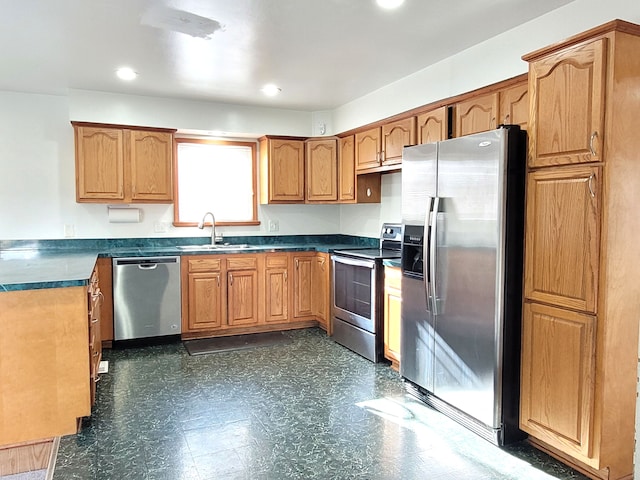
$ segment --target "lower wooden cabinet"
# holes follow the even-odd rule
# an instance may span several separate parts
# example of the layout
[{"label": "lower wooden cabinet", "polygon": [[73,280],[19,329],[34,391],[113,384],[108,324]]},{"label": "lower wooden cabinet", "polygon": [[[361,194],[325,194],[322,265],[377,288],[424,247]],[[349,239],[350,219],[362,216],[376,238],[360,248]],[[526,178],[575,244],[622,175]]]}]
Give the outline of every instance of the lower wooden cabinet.
[{"label": "lower wooden cabinet", "polygon": [[280,323],[289,321],[289,283],[288,254],[267,254],[265,260],[265,323]]},{"label": "lower wooden cabinet", "polygon": [[385,267],[384,272],[384,356],[393,363],[391,367],[398,371],[401,357],[400,353],[401,305],[402,300],[401,291],[401,269],[398,267]]},{"label": "lower wooden cabinet", "polygon": [[90,392],[91,404],[95,404],[96,394],[96,389],[99,378],[99,366],[102,356],[101,321],[101,311],[104,300],[99,284],[98,268],[96,267],[93,272],[87,289],[88,299],[88,322],[89,340]]},{"label": "lower wooden cabinet", "polygon": [[182,277],[182,337],[189,338],[263,332],[320,325],[325,330],[329,330],[329,254],[313,252],[295,252],[289,253],[243,254],[239,255],[225,254],[183,256],[181,261]]},{"label": "lower wooden cabinet", "polygon": [[535,437],[586,462],[591,454],[592,416],[595,382],[595,350],[596,320],[595,316],[535,303],[526,302],[524,306],[523,328],[521,396],[521,428]]}]

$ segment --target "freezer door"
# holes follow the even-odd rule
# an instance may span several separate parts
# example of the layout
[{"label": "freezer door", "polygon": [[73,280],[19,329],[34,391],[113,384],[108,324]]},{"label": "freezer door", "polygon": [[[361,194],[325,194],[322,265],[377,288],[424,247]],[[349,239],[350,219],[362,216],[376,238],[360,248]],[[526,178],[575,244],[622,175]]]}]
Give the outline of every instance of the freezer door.
[{"label": "freezer door", "polygon": [[433,319],[428,308],[424,283],[424,279],[403,275],[402,284],[401,348],[402,360],[400,364],[400,372],[401,376],[429,391],[433,391],[434,385],[434,340]]},{"label": "freezer door", "polygon": [[502,231],[504,176],[503,130],[499,130],[441,142],[439,146],[438,173],[439,208],[436,216],[435,287],[434,311],[435,315],[435,375],[433,394],[492,428],[499,428],[501,420],[500,389],[501,361],[501,282]]},{"label": "freezer door", "polygon": [[437,161],[438,143],[431,143],[403,148],[402,187],[402,221],[404,225],[424,225],[430,198],[437,197],[437,184],[436,180],[437,172]]}]

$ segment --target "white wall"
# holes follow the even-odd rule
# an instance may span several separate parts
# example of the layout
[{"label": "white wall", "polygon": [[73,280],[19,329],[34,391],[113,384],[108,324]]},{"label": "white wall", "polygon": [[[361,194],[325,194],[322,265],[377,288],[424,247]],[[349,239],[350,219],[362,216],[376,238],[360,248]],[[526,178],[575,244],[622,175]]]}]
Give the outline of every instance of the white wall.
[{"label": "white wall", "polygon": [[[0,239],[52,239],[65,237],[65,225],[72,225],[75,238],[116,238],[139,237],[206,236],[208,232],[192,228],[172,228],[173,210],[172,205],[136,205],[144,211],[141,223],[108,223],[106,205],[75,203],[75,171],[72,120],[168,127],[184,129],[233,131],[242,135],[279,134],[312,136],[312,113],[206,103],[81,91],[70,91],[68,96],[35,95],[0,91],[0,216]],[[283,205],[279,206],[259,206],[259,218],[262,223],[259,227],[221,227],[217,230],[224,235],[252,235],[267,234],[268,219],[278,220],[279,230],[273,234],[314,234],[335,233],[339,232],[339,207],[330,205]]]},{"label": "white wall", "polygon": [[463,93],[522,74],[527,72],[528,64],[521,59],[522,55],[554,43],[614,19],[621,19],[640,24],[640,3],[636,0],[576,0],[567,5],[437,63],[336,109],[332,123],[335,132],[345,131],[436,101]]}]

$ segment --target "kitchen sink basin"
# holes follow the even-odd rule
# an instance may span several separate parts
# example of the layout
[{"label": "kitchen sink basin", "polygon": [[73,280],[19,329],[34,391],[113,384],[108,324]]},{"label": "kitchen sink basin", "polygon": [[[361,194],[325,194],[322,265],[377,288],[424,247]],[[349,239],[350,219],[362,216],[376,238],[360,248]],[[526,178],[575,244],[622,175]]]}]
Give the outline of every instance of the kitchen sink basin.
[{"label": "kitchen sink basin", "polygon": [[208,244],[202,245],[181,245],[177,246],[178,249],[188,251],[198,251],[207,250],[216,251],[235,250],[251,248],[251,245],[247,244],[218,244],[214,245]]}]

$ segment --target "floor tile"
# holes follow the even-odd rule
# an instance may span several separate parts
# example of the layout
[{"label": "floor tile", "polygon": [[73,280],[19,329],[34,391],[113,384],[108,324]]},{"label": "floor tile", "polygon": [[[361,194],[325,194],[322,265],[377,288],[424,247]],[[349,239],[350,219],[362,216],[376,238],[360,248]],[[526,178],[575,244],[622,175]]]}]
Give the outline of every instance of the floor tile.
[{"label": "floor tile", "polygon": [[330,340],[319,328],[285,332],[292,340],[291,344],[190,357],[180,343],[104,350],[104,358],[110,362],[110,372],[102,376],[92,417],[84,422],[81,434],[62,438],[54,479],[167,480],[284,480],[288,479],[367,480],[442,480],[447,479],[500,480],[581,480],[587,478],[524,443],[499,449],[405,393],[401,377],[386,365],[372,363]]}]

